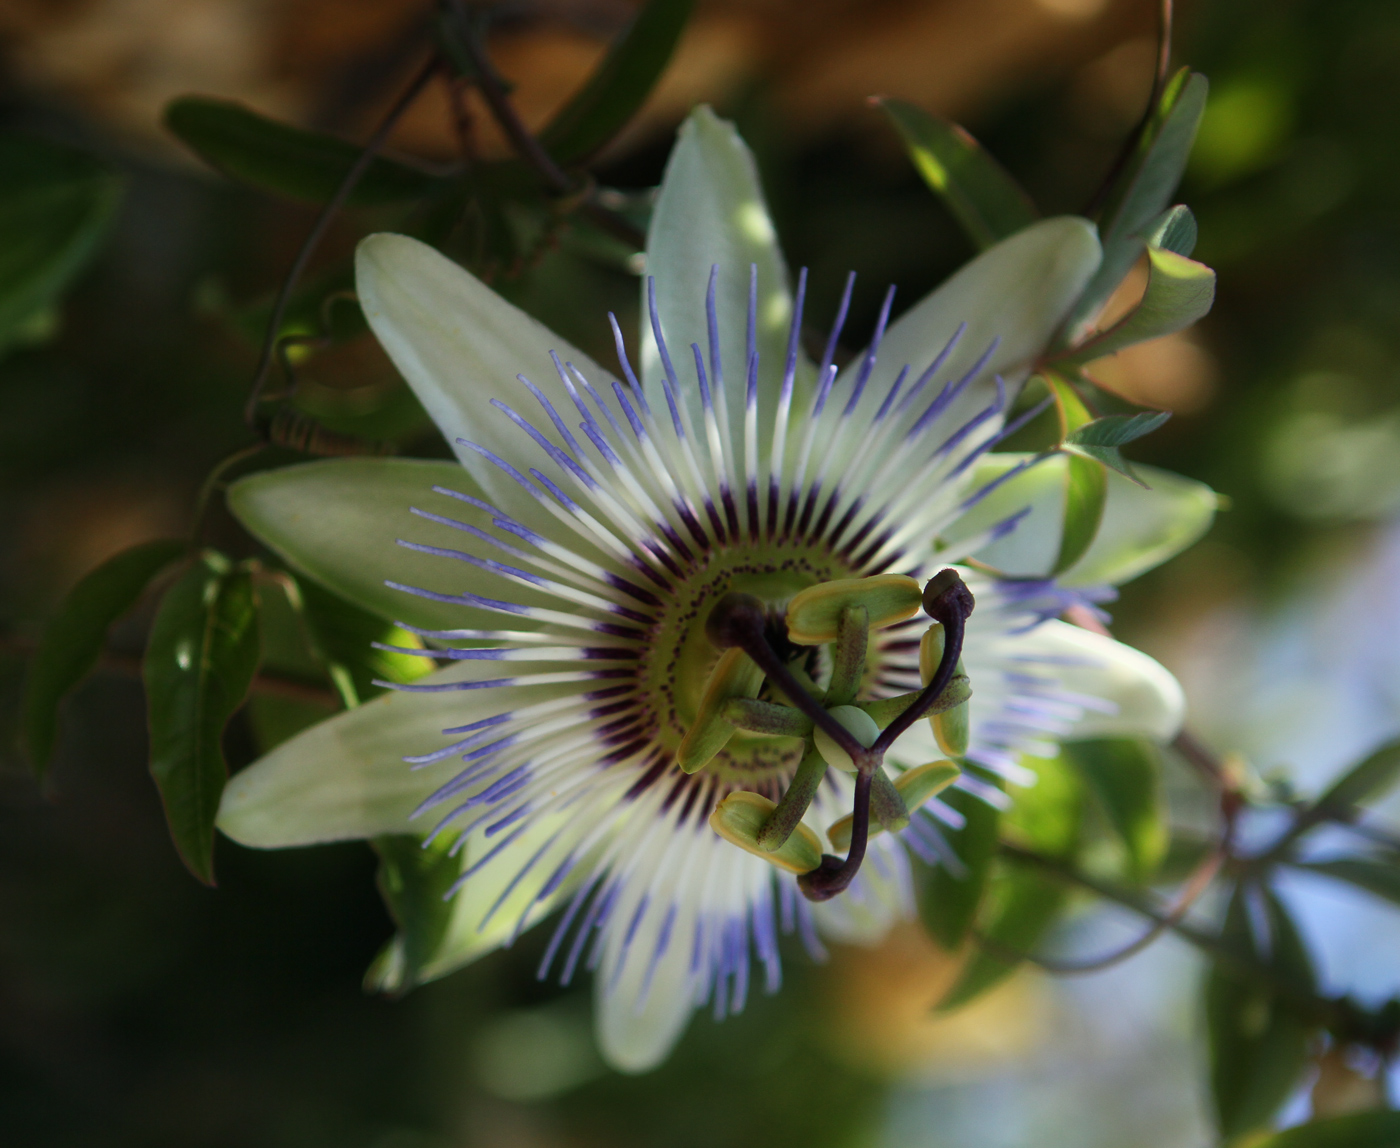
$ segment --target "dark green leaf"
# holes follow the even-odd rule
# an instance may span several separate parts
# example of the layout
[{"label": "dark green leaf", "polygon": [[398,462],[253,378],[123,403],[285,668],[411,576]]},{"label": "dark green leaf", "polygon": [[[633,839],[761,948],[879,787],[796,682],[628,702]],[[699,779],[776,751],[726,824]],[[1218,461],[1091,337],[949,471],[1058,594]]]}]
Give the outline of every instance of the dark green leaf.
[{"label": "dark green leaf", "polygon": [[[1267,982],[1242,975],[1218,962],[1206,978],[1205,1007],[1210,1056],[1210,1078],[1220,1131],[1227,1140],[1264,1127],[1297,1084],[1308,1059],[1308,1044],[1313,1029],[1290,1010],[1287,999]],[[1313,984],[1311,965],[1299,935],[1281,903],[1265,890],[1243,886],[1237,888],[1230,903],[1220,939],[1239,953],[1267,963],[1280,976],[1295,983],[1300,991],[1311,991]],[[1267,936],[1257,935],[1248,903],[1250,896],[1260,896]]]},{"label": "dark green leaf", "polygon": [[95,252],[120,202],[123,180],[92,157],[48,141],[10,133],[0,134],[0,351],[23,339]]},{"label": "dark green leaf", "polygon": [[1183,68],[1168,84],[1133,153],[1109,191],[1099,217],[1104,259],[1084,292],[1066,329],[1072,338],[1099,311],[1143,251],[1145,233],[1167,206],[1182,174],[1204,109],[1208,87],[1206,79]]},{"label": "dark green leaf", "polygon": [[52,758],[57,731],[58,706],[65,695],[93,669],[99,659],[110,624],[133,607],[153,578],[185,552],[187,544],[172,540],[160,540],[139,545],[115,555],[80,581],[61,603],[27,672],[24,701],[24,742],[35,775],[42,778]]},{"label": "dark green leaf", "polygon": [[1064,905],[1066,897],[1063,887],[1031,869],[1007,868],[995,877],[979,929],[978,946],[962,969],[957,980],[938,1005],[939,1011],[947,1011],[961,1006],[999,984],[1019,966],[1023,957],[1031,953]]},{"label": "dark green leaf", "polygon": [[1198,239],[1198,228],[1194,215],[1186,205],[1176,205],[1163,212],[1147,229],[1144,236],[1147,246],[1161,248],[1189,258]]},{"label": "dark green leaf", "polygon": [[1003,836],[1054,858],[1067,859],[1073,855],[1080,841],[1084,789],[1076,772],[1061,754],[1052,758],[1021,757],[1021,764],[1036,775],[1036,783],[1015,788],[1012,792],[1013,803],[1002,819]]},{"label": "dark green leaf", "polygon": [[1301,864],[1301,868],[1347,882],[1394,903],[1400,904],[1400,854],[1390,853],[1364,858],[1345,858]]},{"label": "dark green leaf", "polygon": [[1052,572],[1057,574],[1074,565],[1088,551],[1100,527],[1107,498],[1107,475],[1102,462],[1094,458],[1084,458],[1071,454],[1066,471],[1066,500],[1060,548]]},{"label": "dark green leaf", "polygon": [[931,870],[920,896],[921,918],[930,935],[947,952],[959,950],[967,937],[985,893],[996,853],[1000,816],[999,811],[987,802],[960,789],[950,787],[939,798],[965,818],[963,828],[939,830],[959,861],[956,868],[944,862]]},{"label": "dark green leaf", "polygon": [[693,9],[694,0],[649,0],[623,35],[616,42],[586,83],[540,133],[540,142],[556,161],[566,166],[582,162],[609,142],[640,109],[668,64]]},{"label": "dark green leaf", "polygon": [[444,897],[461,873],[461,859],[448,853],[453,840],[450,835],[443,842],[426,847],[419,837],[405,835],[376,837],[372,843],[380,859],[378,886],[398,931],[375,960],[366,977],[366,988],[389,993],[405,992],[420,982],[420,971],[432,960],[447,932],[453,906]]},{"label": "dark green leaf", "polygon": [[1146,485],[1120,451],[1121,444],[1134,440],[1157,428],[1170,418],[1170,412],[1144,412],[1133,416],[1117,415],[1105,416],[1083,426],[1066,437],[1063,448],[1066,452],[1107,466],[1146,489]]},{"label": "dark green leaf", "polygon": [[1318,800],[1317,806],[1343,816],[1355,808],[1381,796],[1400,780],[1400,738],[1381,746],[1337,780]]},{"label": "dark green leaf", "polygon": [[[165,125],[206,162],[232,179],[295,199],[321,203],[330,200],[363,149],[342,139],[275,121],[234,102],[200,97],[183,97],[166,106]],[[349,195],[348,204],[366,206],[405,201],[426,195],[442,182],[431,175],[383,157],[374,158]]]},{"label": "dark green leaf", "polygon": [[932,116],[913,105],[893,98],[879,101],[904,140],[916,168],[932,190],[940,197],[978,248],[983,250],[1034,222],[1039,216],[1029,197],[1010,176],[967,131],[958,126]]},{"label": "dark green leaf", "polygon": [[185,864],[198,879],[212,885],[214,822],[227,772],[221,744],[224,726],[246,697],[259,662],[259,642],[256,596],[250,571],[230,568],[224,557],[208,551],[169,589],[156,615],[145,658],[144,670],[150,731],[150,770],[160,791],[172,837]]},{"label": "dark green leaf", "polygon": [[1109,822],[1126,847],[1131,877],[1143,882],[1155,873],[1166,853],[1168,835],[1161,789],[1159,752],[1153,744],[1142,739],[1114,738],[1067,742],[1063,747],[1065,757],[1075,768],[1102,808]]},{"label": "dark green leaf", "polygon": [[1351,1114],[1300,1125],[1250,1143],[1252,1148],[1400,1148],[1400,1112],[1379,1110]]},{"label": "dark green leaf", "polygon": [[1184,329],[1205,315],[1214,303],[1215,272],[1205,265],[1162,248],[1148,247],[1149,277],[1143,297],[1128,314],[1108,328],[1074,347],[1055,362],[1071,365],[1079,365],[1116,352],[1126,347]]}]

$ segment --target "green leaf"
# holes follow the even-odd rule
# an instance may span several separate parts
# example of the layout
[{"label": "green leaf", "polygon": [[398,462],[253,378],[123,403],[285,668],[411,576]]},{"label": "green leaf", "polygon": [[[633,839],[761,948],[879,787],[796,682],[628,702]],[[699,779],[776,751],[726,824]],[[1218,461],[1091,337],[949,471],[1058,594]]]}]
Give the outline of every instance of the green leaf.
[{"label": "green leaf", "polygon": [[938,799],[962,815],[965,822],[961,829],[941,828],[940,832],[960,862],[960,872],[945,863],[937,865],[929,873],[920,895],[919,907],[922,921],[932,937],[945,951],[956,952],[966,940],[987,889],[996,852],[1001,813],[991,804],[960,789],[950,787]]},{"label": "green leaf", "polygon": [[1396,1148],[1400,1143],[1400,1112],[1379,1110],[1350,1114],[1300,1125],[1259,1140],[1251,1141],[1250,1148]]},{"label": "green leaf", "polygon": [[1400,738],[1381,746],[1337,780],[1317,801],[1317,807],[1343,815],[1356,807],[1380,797],[1400,780]]},{"label": "green leaf", "polygon": [[416,636],[345,600],[309,580],[299,582],[304,613],[314,643],[347,707],[356,705],[383,692],[383,687],[375,685],[375,681],[411,682],[435,669],[432,659],[378,649],[374,643],[416,649],[422,648],[422,642]]},{"label": "green leaf", "polygon": [[54,326],[44,321],[62,292],[95,252],[112,221],[121,196],[124,181],[104,165],[88,155],[48,141],[11,133],[0,134],[0,351],[28,337],[37,337]]},{"label": "green leaf", "polygon": [[150,730],[150,770],[160,792],[173,839],[183,861],[197,878],[212,886],[214,822],[227,772],[221,741],[224,726],[246,697],[259,661],[259,638],[256,597],[251,574],[246,568],[231,569],[223,556],[206,551],[166,594],[157,613],[146,652],[144,670]]},{"label": "green leaf", "polygon": [[1071,339],[1079,336],[1080,329],[1099,311],[1143,251],[1143,235],[1166,208],[1182,174],[1205,106],[1208,84],[1205,77],[1182,68],[1168,84],[1154,112],[1140,136],[1133,153],[1110,189],[1098,218],[1105,258],[1082,296],[1065,330]]},{"label": "green leaf", "polygon": [[375,960],[366,976],[366,987],[374,991],[393,993],[406,991],[428,978],[422,975],[441,948],[451,923],[455,906],[445,896],[462,871],[462,860],[450,852],[454,839],[449,833],[436,843],[426,845],[421,838],[409,835],[380,836],[371,841],[380,860],[377,885],[398,931]]},{"label": "green leaf", "polygon": [[[1205,986],[1205,1006],[1210,1058],[1210,1081],[1221,1135],[1227,1139],[1263,1128],[1290,1094],[1306,1065],[1312,1027],[1291,1012],[1286,999],[1267,982],[1243,976],[1219,962],[1208,975]],[[1283,905],[1269,891],[1240,885],[1232,897],[1220,939],[1236,951],[1267,963],[1279,976],[1293,980],[1300,991],[1312,991],[1313,976],[1306,950]],[[1247,899],[1256,895],[1262,898],[1262,917],[1268,936],[1258,936]]]},{"label": "green leaf", "polygon": [[1084,790],[1077,773],[1061,753],[1055,757],[1043,758],[1023,756],[1020,764],[1035,774],[1036,782],[1015,789],[1013,805],[1003,816],[1003,835],[1027,845],[1038,852],[1062,859],[1071,857],[1079,844]]},{"label": "green leaf", "polygon": [[1104,466],[1099,460],[1071,456],[1068,465],[1064,525],[1061,537],[1061,547],[1051,571],[1057,575],[1077,563],[1086,553],[1096,537],[1103,518],[1107,495],[1107,474]]},{"label": "green leaf", "polygon": [[1386,853],[1371,857],[1343,858],[1302,864],[1297,867],[1349,883],[1389,901],[1400,904],[1400,853]]},{"label": "green leaf", "polygon": [[1189,258],[1198,240],[1198,226],[1192,211],[1186,205],[1176,205],[1163,212],[1145,231],[1145,241],[1148,246],[1161,248]]},{"label": "green leaf", "polygon": [[1028,869],[1006,869],[993,881],[991,893],[983,915],[987,922],[979,928],[979,947],[969,958],[951,989],[938,1004],[938,1011],[949,1011],[967,1003],[1004,981],[1036,946],[1064,905],[1066,898],[1064,888],[1043,875]]},{"label": "green leaf", "polygon": [[607,144],[641,108],[667,66],[694,7],[694,0],[649,0],[582,87],[539,134],[540,143],[561,164],[567,166],[581,162]]},{"label": "green leaf", "polygon": [[81,580],[65,598],[49,624],[27,674],[23,707],[23,728],[26,751],[37,778],[43,778],[51,760],[56,739],[59,702],[97,665],[110,625],[133,607],[153,578],[185,553],[186,544],[172,539],[144,543],[115,555]]},{"label": "green leaf", "polygon": [[1168,835],[1161,784],[1159,750],[1151,743],[1141,739],[1115,738],[1068,742],[1063,745],[1064,756],[1075,769],[1102,808],[1109,822],[1126,847],[1131,877],[1143,882],[1154,874],[1166,855]]},{"label": "green leaf", "polygon": [[983,250],[1036,221],[1038,213],[1028,195],[990,154],[963,128],[933,116],[902,100],[884,99],[878,101],[898,129],[922,178],[943,201],[978,248]]},{"label": "green leaf", "polygon": [[[330,200],[363,148],[333,136],[302,129],[267,118],[235,102],[201,97],[183,97],[166,106],[165,122],[170,131],[210,165],[232,179],[294,199],[320,203]],[[369,206],[420,198],[442,184],[436,177],[383,157],[374,157],[346,201],[353,206]]]},{"label": "green leaf", "polygon": [[1121,415],[1104,416],[1080,427],[1067,436],[1062,444],[1066,452],[1091,459],[1118,472],[1143,487],[1147,486],[1123,457],[1120,447],[1157,429],[1171,417],[1171,412],[1142,412],[1133,416]]},{"label": "green leaf", "polygon": [[1079,365],[1116,352],[1126,347],[1184,329],[1208,313],[1214,301],[1216,273],[1203,264],[1162,248],[1148,247],[1149,277],[1143,297],[1129,313],[1111,326],[1072,348],[1068,353],[1054,360],[1057,365]]}]

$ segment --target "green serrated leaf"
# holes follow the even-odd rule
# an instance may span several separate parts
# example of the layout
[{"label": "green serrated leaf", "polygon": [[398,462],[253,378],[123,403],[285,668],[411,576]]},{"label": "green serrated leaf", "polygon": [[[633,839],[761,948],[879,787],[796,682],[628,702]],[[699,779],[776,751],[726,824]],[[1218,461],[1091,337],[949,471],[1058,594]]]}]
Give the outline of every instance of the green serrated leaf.
[{"label": "green serrated leaf", "polygon": [[1078,428],[1067,435],[1065,441],[1081,445],[1106,446],[1120,446],[1151,433],[1171,418],[1171,411],[1143,412],[1133,415],[1112,415],[1100,417]]},{"label": "green serrated leaf", "polygon": [[1143,251],[1144,233],[1165,209],[1180,180],[1205,106],[1208,84],[1204,77],[1182,68],[1167,85],[1130,158],[1117,177],[1099,215],[1103,261],[1081,297],[1065,330],[1071,339],[1079,337],[1085,324],[1100,310]]},{"label": "green serrated leaf", "polygon": [[1216,273],[1205,265],[1162,248],[1148,247],[1149,277],[1143,297],[1128,314],[1108,328],[1077,345],[1053,361],[1058,365],[1077,366],[1132,345],[1182,330],[1208,313],[1214,301]]},{"label": "green serrated leaf", "polygon": [[1076,770],[1098,802],[1126,849],[1131,878],[1143,882],[1155,873],[1166,855],[1168,835],[1161,784],[1159,749],[1144,739],[1115,738],[1064,743],[1064,757]]},{"label": "green serrated leaf", "polygon": [[1300,864],[1300,868],[1346,882],[1396,904],[1400,904],[1400,853],[1385,853],[1370,857],[1343,858]]},{"label": "green serrated leaf", "polygon": [[959,829],[944,828],[939,831],[958,859],[958,870],[947,864],[939,864],[930,871],[921,893],[919,902],[921,918],[930,935],[945,951],[956,952],[966,940],[986,892],[996,852],[1001,813],[991,804],[960,789],[950,787],[939,799],[964,817],[964,825]]},{"label": "green serrated leaf", "polygon": [[541,144],[560,163],[566,166],[581,162],[606,145],[640,109],[667,66],[694,7],[694,0],[649,0],[582,87],[539,134]]},{"label": "green serrated leaf", "polygon": [[150,770],[160,792],[174,843],[184,863],[200,881],[213,885],[214,822],[227,772],[221,744],[223,729],[246,696],[258,666],[260,648],[256,597],[251,572],[243,568],[231,569],[223,556],[206,551],[164,596],[154,621],[143,665],[150,731]]},{"label": "green serrated leaf", "polygon": [[1186,205],[1175,205],[1164,212],[1148,226],[1144,234],[1147,246],[1161,248],[1189,258],[1198,240],[1198,226],[1192,211]]},{"label": "green serrated leaf", "polygon": [[[1293,1014],[1283,996],[1266,982],[1242,977],[1221,963],[1212,967],[1205,984],[1205,1006],[1210,1058],[1210,1079],[1220,1132],[1226,1140],[1264,1127],[1293,1090],[1307,1062],[1312,1027]],[[1240,885],[1232,897],[1220,939],[1236,951],[1268,964],[1280,977],[1291,979],[1300,990],[1312,991],[1313,973],[1303,942],[1282,904],[1269,891]],[[1247,899],[1258,895],[1266,936],[1258,935]]]},{"label": "green serrated leaf", "polygon": [[57,327],[52,321],[54,302],[96,251],[113,219],[121,198],[123,179],[91,156],[51,142],[14,133],[0,133],[0,353],[14,343],[34,340]]},{"label": "green serrated leaf", "polygon": [[366,976],[366,987],[374,991],[397,993],[407,991],[424,980],[421,974],[437,954],[447,934],[453,912],[453,904],[444,898],[462,872],[461,858],[450,853],[453,838],[449,835],[443,841],[426,846],[420,837],[406,836],[380,836],[371,842],[380,859],[377,885],[398,930],[376,959]]},{"label": "green serrated leaf", "polygon": [[932,190],[940,197],[978,248],[984,250],[1040,218],[1030,198],[996,160],[964,128],[932,116],[904,100],[884,99],[879,102],[902,136],[917,170]]},{"label": "green serrated leaf", "polygon": [[1341,815],[1381,796],[1400,781],[1400,738],[1381,746],[1340,777],[1317,801],[1317,807]]},{"label": "green serrated leaf", "polygon": [[[330,200],[363,149],[336,137],[275,121],[235,102],[202,97],[182,97],[167,106],[164,117],[167,128],[209,164],[232,179],[294,199],[320,203]],[[373,159],[346,201],[351,205],[368,206],[407,201],[425,196],[443,182],[431,175],[381,156]]]},{"label": "green serrated leaf", "polygon": [[62,700],[97,664],[111,624],[133,607],[154,577],[185,553],[186,543],[173,540],[159,540],[135,546],[112,557],[81,580],[65,598],[47,628],[27,674],[23,705],[23,728],[25,748],[36,777],[42,779],[50,763],[57,735],[58,707]]},{"label": "green serrated leaf", "polygon": [[1400,1143],[1400,1112],[1377,1110],[1324,1119],[1293,1127],[1265,1138],[1251,1141],[1250,1148],[1396,1148]]}]

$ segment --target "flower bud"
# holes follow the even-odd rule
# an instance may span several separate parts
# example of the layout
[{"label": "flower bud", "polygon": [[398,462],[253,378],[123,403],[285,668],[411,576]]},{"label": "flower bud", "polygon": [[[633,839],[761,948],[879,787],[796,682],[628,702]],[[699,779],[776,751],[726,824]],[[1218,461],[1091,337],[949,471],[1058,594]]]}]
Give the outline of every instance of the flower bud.
[{"label": "flower bud", "polygon": [[[853,706],[846,705],[833,707],[826,712],[863,746],[868,748],[878,739],[880,731],[874,720],[863,711]],[[814,729],[814,745],[828,765],[846,772],[856,772],[857,766],[848,753],[820,725]]]},{"label": "flower bud", "polygon": [[771,853],[758,844],[758,834],[776,807],[775,803],[759,794],[747,791],[737,791],[729,794],[716,808],[709,818],[710,826],[720,837],[746,851],[763,858],[785,871],[800,874],[817,869],[821,865],[822,853],[820,841],[810,827],[799,823],[784,843]]},{"label": "flower bud", "polygon": [[718,660],[708,679],[694,720],[677,750],[676,759],[678,765],[685,773],[693,773],[704,767],[724,746],[737,728],[723,716],[724,704],[733,698],[755,698],[764,682],[764,674],[741,649],[734,647],[727,650]]},{"label": "flower bud", "polygon": [[[906,771],[894,779],[894,785],[910,814],[953,782],[962,773],[958,766],[948,761],[936,761]],[[827,830],[827,835],[835,849],[842,851],[849,849],[853,817],[849,814],[835,821]],[[884,831],[884,826],[872,819],[869,832],[872,837]]]},{"label": "flower bud", "polygon": [[887,574],[863,578],[833,580],[810,587],[798,593],[788,604],[786,619],[789,640],[798,645],[817,645],[836,641],[842,613],[847,607],[862,607],[867,611],[869,628],[873,630],[884,628],[914,616],[920,608],[922,594],[917,581],[904,575]]},{"label": "flower bud", "polygon": [[[970,734],[970,705],[965,701],[956,706],[930,715],[929,721],[939,748],[951,757],[959,757],[967,752]],[[931,682],[941,661],[944,647],[944,627],[935,622],[922,637],[920,645],[920,676],[925,687]],[[956,675],[966,675],[960,658],[956,668]]]}]

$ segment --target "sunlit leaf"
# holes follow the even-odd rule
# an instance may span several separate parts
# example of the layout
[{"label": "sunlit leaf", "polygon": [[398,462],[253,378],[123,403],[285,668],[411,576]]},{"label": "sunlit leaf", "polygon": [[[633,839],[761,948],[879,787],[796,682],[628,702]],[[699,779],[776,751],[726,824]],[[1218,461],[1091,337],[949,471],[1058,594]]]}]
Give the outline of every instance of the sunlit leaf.
[{"label": "sunlit leaf", "polygon": [[694,0],[650,0],[612,47],[585,84],[540,133],[539,140],[556,161],[567,166],[582,161],[608,143],[639,110],[667,66],[693,9]]},{"label": "sunlit leaf", "polygon": [[[1267,981],[1239,973],[1222,961],[1213,966],[1205,984],[1205,1007],[1209,1044],[1211,1086],[1221,1135],[1227,1139],[1248,1133],[1265,1126],[1294,1088],[1307,1062],[1311,1026],[1290,1011],[1288,1000]],[[1313,976],[1306,950],[1283,905],[1269,891],[1240,885],[1231,899],[1220,940],[1236,952],[1267,964],[1280,977],[1295,983],[1300,991],[1312,991]],[[1258,896],[1258,922],[1250,909],[1249,898]]]},{"label": "sunlit leaf", "polygon": [[1349,1114],[1299,1125],[1267,1137],[1250,1141],[1250,1148],[1393,1148],[1400,1143],[1400,1112],[1376,1110]]},{"label": "sunlit leaf", "polygon": [[[1065,471],[1065,501],[1059,549],[1051,570],[1055,574],[1063,572],[1081,559],[1095,540],[1103,518],[1107,496],[1107,476],[1103,465],[1097,459],[1071,456]],[[1055,400],[1061,423],[1063,438],[1067,440],[1092,423],[1092,416],[1068,380],[1057,374],[1047,374],[1044,379]]]},{"label": "sunlit leaf", "polygon": [[52,758],[57,732],[59,702],[97,665],[110,624],[133,607],[153,578],[185,553],[186,543],[172,539],[144,543],[115,555],[81,580],[67,595],[45,631],[43,640],[27,672],[24,701],[24,742],[35,775],[42,778]]},{"label": "sunlit leaf", "polygon": [[212,885],[214,824],[227,769],[220,741],[225,725],[244,700],[259,663],[259,642],[256,598],[250,571],[231,567],[223,556],[207,551],[167,592],[156,615],[146,652],[144,670],[150,731],[150,770],[160,791],[173,840],[188,869],[200,880]]},{"label": "sunlit leaf", "polygon": [[1340,777],[1317,801],[1317,806],[1337,815],[1344,815],[1349,811],[1383,795],[1400,780],[1400,738],[1381,746]]},{"label": "sunlit leaf", "polygon": [[379,955],[366,975],[366,987],[376,991],[395,993],[405,991],[421,982],[423,971],[438,953],[451,922],[455,906],[443,897],[461,874],[462,858],[449,852],[454,839],[448,834],[441,842],[426,847],[422,839],[411,835],[380,836],[371,841],[380,860],[377,884],[398,930]]},{"label": "sunlit leaf", "polygon": [[986,890],[996,852],[1000,813],[993,805],[960,789],[950,787],[938,799],[964,816],[965,824],[959,829],[944,827],[939,831],[957,857],[958,865],[940,864],[930,870],[920,896],[920,916],[929,933],[945,951],[957,951],[966,939]]},{"label": "sunlit leaf", "polygon": [[998,162],[963,128],[933,116],[902,100],[884,99],[879,102],[903,138],[917,170],[932,190],[940,197],[979,249],[985,249],[1034,222],[1039,217],[1031,199]]},{"label": "sunlit leaf", "polygon": [[93,157],[46,140],[5,132],[0,135],[0,349],[53,329],[51,306],[97,249],[112,220],[121,197],[123,180]]},{"label": "sunlit leaf", "polygon": [[[166,106],[165,125],[206,162],[232,179],[292,198],[319,203],[329,201],[363,149],[336,137],[275,121],[235,102],[202,97],[183,97]],[[404,201],[424,196],[441,182],[429,174],[381,156],[375,157],[350,193],[347,203],[364,206]]]},{"label": "sunlit leaf", "polygon": [[1148,247],[1149,277],[1143,297],[1128,314],[1108,328],[1076,346],[1055,362],[1069,365],[1078,365],[1116,352],[1126,347],[1184,329],[1208,313],[1214,301],[1216,273],[1205,265],[1165,249]]},{"label": "sunlit leaf", "polygon": [[1168,835],[1161,784],[1159,750],[1151,743],[1141,739],[1115,738],[1064,743],[1064,756],[1076,770],[1103,810],[1110,824],[1125,846],[1132,877],[1140,882],[1153,875],[1166,854]]},{"label": "sunlit leaf", "polygon": [[1400,853],[1385,853],[1371,857],[1342,858],[1301,864],[1300,868],[1344,881],[1400,905]]},{"label": "sunlit leaf", "polygon": [[1179,204],[1167,209],[1149,225],[1144,234],[1146,244],[1150,247],[1156,247],[1188,257],[1193,253],[1198,237],[1198,225],[1189,207]]},{"label": "sunlit leaf", "polygon": [[1167,207],[1181,177],[1205,106],[1208,84],[1205,77],[1182,68],[1170,81],[1127,162],[1118,174],[1099,214],[1104,260],[1082,296],[1066,329],[1073,339],[1098,312],[1144,250],[1143,234]]}]

